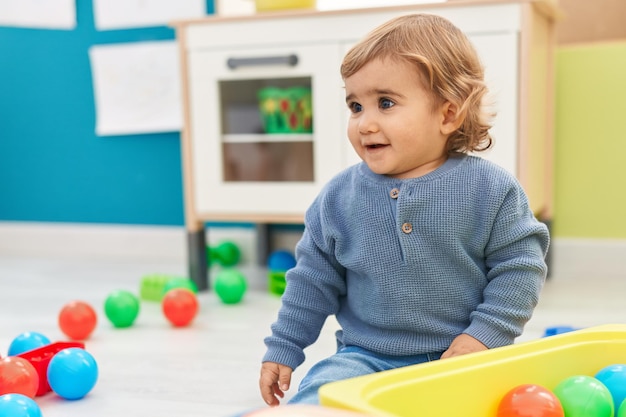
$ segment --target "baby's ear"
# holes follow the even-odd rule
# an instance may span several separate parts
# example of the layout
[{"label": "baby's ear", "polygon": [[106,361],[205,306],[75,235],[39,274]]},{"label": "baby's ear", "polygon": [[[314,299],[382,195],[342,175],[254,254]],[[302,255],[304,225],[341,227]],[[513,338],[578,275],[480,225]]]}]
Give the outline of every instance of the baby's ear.
[{"label": "baby's ear", "polygon": [[464,120],[465,115],[461,112],[458,105],[450,101],[446,101],[441,107],[441,132],[445,135],[450,135],[459,128],[462,124]]}]

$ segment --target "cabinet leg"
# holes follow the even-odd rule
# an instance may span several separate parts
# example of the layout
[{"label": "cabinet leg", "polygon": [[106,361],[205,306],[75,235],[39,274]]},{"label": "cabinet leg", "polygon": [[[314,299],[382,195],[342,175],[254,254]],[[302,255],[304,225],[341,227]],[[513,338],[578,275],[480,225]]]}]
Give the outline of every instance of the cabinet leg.
[{"label": "cabinet leg", "polygon": [[271,237],[270,224],[260,223],[255,225],[256,229],[257,239],[257,247],[256,247],[258,259],[258,266],[265,266],[269,256],[271,248]]},{"label": "cabinet leg", "polygon": [[204,228],[197,231],[187,231],[188,247],[188,269],[190,278],[196,285],[199,291],[204,291],[210,289],[208,271],[208,265],[206,251],[206,236]]}]

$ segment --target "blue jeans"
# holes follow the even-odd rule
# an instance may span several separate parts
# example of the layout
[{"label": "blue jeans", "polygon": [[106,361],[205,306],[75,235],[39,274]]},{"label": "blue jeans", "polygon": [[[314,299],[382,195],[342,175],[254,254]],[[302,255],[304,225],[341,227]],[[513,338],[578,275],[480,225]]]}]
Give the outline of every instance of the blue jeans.
[{"label": "blue jeans", "polygon": [[290,399],[289,404],[319,404],[318,390],[323,384],[378,372],[431,361],[440,359],[442,352],[405,356],[390,356],[377,354],[356,346],[347,346],[339,349],[334,355],[319,362],[312,367],[302,380],[297,393]]}]

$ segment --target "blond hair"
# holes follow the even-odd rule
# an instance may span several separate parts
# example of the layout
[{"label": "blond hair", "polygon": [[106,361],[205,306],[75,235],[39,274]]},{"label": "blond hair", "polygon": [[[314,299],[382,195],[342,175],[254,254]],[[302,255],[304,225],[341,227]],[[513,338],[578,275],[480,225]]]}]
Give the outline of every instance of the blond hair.
[{"label": "blond hair", "polygon": [[442,17],[426,14],[411,14],[392,19],[372,31],[346,54],[341,66],[341,75],[344,79],[354,74],[367,63],[375,59],[402,59],[414,64],[433,96],[435,106],[445,102],[455,103],[459,109],[458,116],[463,120],[458,129],[449,136],[447,144],[447,152],[471,152],[485,150],[492,146],[492,139],[489,133],[491,119],[494,115],[486,110],[483,103],[487,90],[484,80],[484,69],[473,46],[469,40],[457,27]]}]

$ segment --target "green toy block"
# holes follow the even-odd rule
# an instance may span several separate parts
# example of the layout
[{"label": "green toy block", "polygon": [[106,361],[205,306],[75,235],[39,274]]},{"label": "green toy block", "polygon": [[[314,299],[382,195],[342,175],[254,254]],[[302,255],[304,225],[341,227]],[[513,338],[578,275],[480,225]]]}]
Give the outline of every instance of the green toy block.
[{"label": "green toy block", "polygon": [[286,282],[285,277],[286,271],[269,271],[268,276],[268,289],[270,293],[280,296],[284,293],[286,286]]},{"label": "green toy block", "polygon": [[143,277],[142,278],[140,286],[140,298],[147,301],[161,302],[163,297],[168,290],[175,288],[188,288],[196,294],[198,290],[196,284],[191,280],[187,278],[165,274],[150,274]]}]

